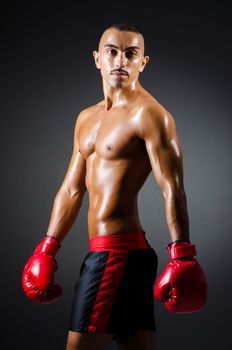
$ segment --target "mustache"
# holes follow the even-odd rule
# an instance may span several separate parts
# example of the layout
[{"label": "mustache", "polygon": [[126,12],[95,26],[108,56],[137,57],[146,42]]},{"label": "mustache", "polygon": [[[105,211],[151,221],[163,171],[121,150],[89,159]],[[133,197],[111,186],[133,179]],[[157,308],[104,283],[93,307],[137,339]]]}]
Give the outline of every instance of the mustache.
[{"label": "mustache", "polygon": [[125,75],[129,75],[127,71],[121,68],[117,68],[119,69],[115,69],[111,71],[111,74],[115,72],[121,72],[127,74]]}]

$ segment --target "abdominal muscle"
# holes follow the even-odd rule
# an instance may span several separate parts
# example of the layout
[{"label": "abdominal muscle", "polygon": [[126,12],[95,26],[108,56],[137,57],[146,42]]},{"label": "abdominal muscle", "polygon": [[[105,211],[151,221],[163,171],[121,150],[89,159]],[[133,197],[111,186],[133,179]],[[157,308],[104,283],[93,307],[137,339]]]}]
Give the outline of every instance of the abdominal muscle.
[{"label": "abdominal muscle", "polygon": [[137,231],[142,229],[139,219],[137,198],[139,190],[145,181],[150,171],[145,167],[141,167],[141,163],[130,159],[125,159],[109,160],[98,157],[95,152],[87,159],[86,185],[89,195],[88,226],[89,238],[100,235],[110,235],[125,232]]}]

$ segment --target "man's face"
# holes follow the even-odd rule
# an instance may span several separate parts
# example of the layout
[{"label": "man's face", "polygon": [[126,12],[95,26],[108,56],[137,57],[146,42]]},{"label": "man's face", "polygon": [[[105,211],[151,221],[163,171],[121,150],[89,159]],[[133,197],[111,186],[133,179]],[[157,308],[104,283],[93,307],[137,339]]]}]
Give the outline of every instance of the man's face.
[{"label": "man's face", "polygon": [[142,35],[134,32],[119,31],[113,28],[110,28],[105,31],[102,36],[99,45],[99,51],[94,51],[93,54],[97,68],[101,70],[101,74],[104,80],[112,87],[123,87],[137,81],[139,73],[142,72],[149,59],[148,56],[144,56],[144,41]]}]

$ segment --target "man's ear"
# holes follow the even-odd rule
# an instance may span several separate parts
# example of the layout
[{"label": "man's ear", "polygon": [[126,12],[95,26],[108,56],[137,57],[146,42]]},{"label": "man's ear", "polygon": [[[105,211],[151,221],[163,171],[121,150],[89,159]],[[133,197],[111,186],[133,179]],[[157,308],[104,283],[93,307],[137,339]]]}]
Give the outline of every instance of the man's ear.
[{"label": "man's ear", "polygon": [[94,58],[96,67],[98,68],[96,69],[100,69],[101,68],[100,65],[100,61],[99,52],[95,50],[94,49],[93,54]]},{"label": "man's ear", "polygon": [[142,60],[141,67],[140,65],[139,71],[142,72],[143,72],[144,69],[146,65],[149,61],[149,56],[144,56]]}]

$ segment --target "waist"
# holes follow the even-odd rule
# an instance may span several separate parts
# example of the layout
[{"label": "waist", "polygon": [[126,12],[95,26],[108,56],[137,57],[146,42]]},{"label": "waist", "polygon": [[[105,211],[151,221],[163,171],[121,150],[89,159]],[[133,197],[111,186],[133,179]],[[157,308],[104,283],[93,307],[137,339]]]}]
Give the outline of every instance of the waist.
[{"label": "waist", "polygon": [[110,235],[108,236],[97,236],[93,237],[89,240],[90,250],[91,251],[107,250],[120,251],[125,251],[134,249],[138,249],[151,248],[145,236],[145,231],[141,230],[143,231],[132,232],[128,232]]}]

